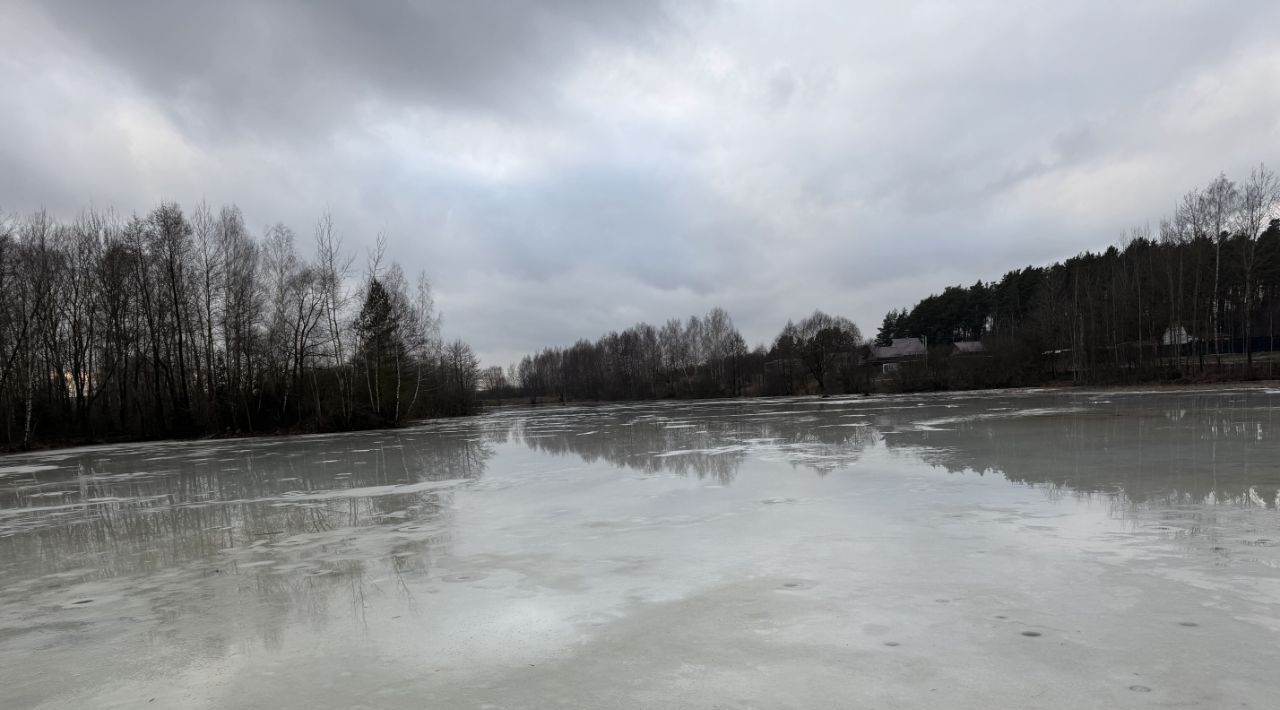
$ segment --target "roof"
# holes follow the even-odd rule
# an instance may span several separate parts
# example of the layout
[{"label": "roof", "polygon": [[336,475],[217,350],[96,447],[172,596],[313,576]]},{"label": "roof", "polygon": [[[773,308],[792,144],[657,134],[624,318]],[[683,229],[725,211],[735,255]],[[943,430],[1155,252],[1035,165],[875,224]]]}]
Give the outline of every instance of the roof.
[{"label": "roof", "polygon": [[985,352],[985,347],[981,341],[957,341],[953,343],[956,353],[965,354],[973,354]]},{"label": "roof", "polygon": [[1199,339],[1189,333],[1189,331],[1182,325],[1176,324],[1168,327],[1160,339],[1161,344],[1166,345],[1182,345],[1197,342]]},{"label": "roof", "polygon": [[872,359],[879,360],[921,356],[926,355],[926,348],[924,342],[918,338],[894,338],[889,346],[872,346]]}]

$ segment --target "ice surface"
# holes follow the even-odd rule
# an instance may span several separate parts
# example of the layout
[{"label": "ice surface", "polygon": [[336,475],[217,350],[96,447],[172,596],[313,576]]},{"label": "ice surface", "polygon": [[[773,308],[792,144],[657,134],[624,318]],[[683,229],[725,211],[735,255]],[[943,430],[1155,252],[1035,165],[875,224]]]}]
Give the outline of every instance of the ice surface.
[{"label": "ice surface", "polygon": [[1280,689],[1280,390],[1238,388],[1155,392],[1001,391],[987,393],[523,408],[400,430],[292,438],[106,446],[0,459],[0,708],[165,707],[203,708],[652,707],[1272,707]]},{"label": "ice surface", "polygon": [[18,465],[0,466],[0,477],[16,475],[29,474],[41,471],[57,469],[58,465],[40,464],[26,464],[22,465]]}]

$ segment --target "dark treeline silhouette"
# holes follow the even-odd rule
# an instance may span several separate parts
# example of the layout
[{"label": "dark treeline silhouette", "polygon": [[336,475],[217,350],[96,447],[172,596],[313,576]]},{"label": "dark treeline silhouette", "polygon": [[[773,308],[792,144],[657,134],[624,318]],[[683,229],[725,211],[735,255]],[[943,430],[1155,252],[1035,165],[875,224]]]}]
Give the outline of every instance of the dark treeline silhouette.
[{"label": "dark treeline silhouette", "polygon": [[251,236],[237,207],[198,206],[188,215],[175,203],[163,203],[147,214],[121,218],[110,212],[87,211],[71,223],[60,223],[41,211],[22,219],[0,219],[0,410],[7,446],[25,448],[40,442],[197,435],[294,429],[331,430],[396,425],[411,417],[467,413],[474,408],[478,361],[465,343],[442,344],[429,284],[423,276],[411,287],[398,265],[383,263],[384,242],[380,239],[362,276],[354,273],[331,219],[326,215],[316,225],[312,258],[299,256],[295,234],[283,223],[269,227],[261,239]]},{"label": "dark treeline silhouette", "polygon": [[[876,340],[885,345],[894,338],[926,338],[931,350],[929,366],[902,367],[895,375],[904,388],[1030,384],[1056,378],[1085,382],[1121,382],[1188,377],[1243,377],[1269,375],[1280,305],[1280,180],[1261,165],[1241,184],[1220,175],[1205,188],[1189,191],[1153,234],[1150,228],[1134,228],[1119,245],[1098,253],[1088,252],[1054,265],[1009,271],[1000,281],[948,288],[906,309],[887,313]],[[954,341],[980,341],[986,346],[982,357],[947,358]],[[1268,352],[1267,368],[1255,367],[1255,353]]]},{"label": "dark treeline silhouette", "polygon": [[[862,341],[857,327],[847,320],[817,312],[795,324],[790,321],[770,345],[749,349],[722,308],[684,322],[674,319],[659,328],[643,323],[597,339],[529,355],[505,371],[493,366],[480,375],[487,396],[588,400],[687,398],[1016,386],[1061,381],[1103,383],[1185,378],[1242,378],[1276,375],[1276,322],[1280,306],[1280,180],[1262,164],[1241,184],[1221,175],[1204,188],[1188,192],[1154,234],[1149,227],[1132,229],[1120,244],[1100,253],[1086,252],[1057,264],[1013,270],[998,281],[948,288],[908,309],[889,311],[878,332],[875,345],[888,346],[896,339],[918,340],[917,347],[875,349]],[[1266,367],[1255,367],[1255,354],[1266,352]]]},{"label": "dark treeline silhouette", "polygon": [[818,311],[796,323],[788,322],[771,346],[750,350],[727,312],[717,307],[702,317],[692,316],[686,321],[671,319],[659,328],[642,322],[619,333],[613,331],[592,342],[584,339],[567,348],[549,348],[525,357],[506,371],[492,366],[481,373],[482,384],[488,396],[540,398],[559,400],[631,400],[665,398],[692,398],[857,391],[861,383],[856,371],[862,339],[858,328],[850,320]]}]

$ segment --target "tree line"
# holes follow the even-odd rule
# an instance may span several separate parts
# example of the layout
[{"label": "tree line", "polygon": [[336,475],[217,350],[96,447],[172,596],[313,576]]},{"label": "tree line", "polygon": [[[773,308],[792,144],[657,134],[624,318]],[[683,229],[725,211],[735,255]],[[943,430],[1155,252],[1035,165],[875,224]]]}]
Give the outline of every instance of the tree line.
[{"label": "tree line", "polygon": [[[1250,377],[1275,374],[1276,322],[1280,312],[1280,179],[1262,164],[1240,183],[1221,174],[1205,187],[1188,191],[1154,231],[1148,226],[1131,229],[1117,244],[1097,253],[1089,251],[1050,266],[1015,269],[996,281],[947,288],[907,308],[886,313],[873,343],[864,343],[856,324],[818,311],[797,322],[789,322],[770,344],[749,349],[723,308],[657,327],[644,323],[570,346],[543,349],[506,368],[492,367],[482,372],[482,389],[488,396],[562,400],[608,400],[864,392],[873,389],[902,390],[1016,386],[1066,380],[1101,383],[1201,377]],[[894,338],[920,338],[929,355],[880,370],[871,345],[889,345]],[[955,352],[953,342],[981,341],[981,351]],[[1255,368],[1255,354],[1266,352],[1268,369]]]},{"label": "tree line", "polygon": [[[998,281],[948,288],[906,309],[889,311],[876,337],[883,344],[896,337],[923,337],[932,347],[962,340],[983,340],[987,346],[987,366],[968,368],[965,385],[1023,385],[1054,377],[1093,382],[1142,380],[1196,376],[1250,376],[1266,373],[1255,368],[1255,354],[1275,351],[1276,324],[1280,303],[1280,179],[1262,164],[1240,183],[1221,174],[1204,187],[1188,191],[1154,230],[1147,226],[1131,229],[1118,243],[1099,253],[1089,251],[1046,267],[1029,267],[1008,272]],[[917,374],[934,387],[957,384],[943,368]]]},{"label": "tree line", "polygon": [[583,339],[568,347],[551,347],[526,356],[506,369],[491,366],[481,373],[483,391],[490,397],[519,397],[534,400],[632,400],[666,398],[692,398],[856,391],[859,385],[856,370],[863,336],[849,319],[817,311],[797,322],[788,322],[771,345],[750,348],[724,308],[716,307],[703,316],[691,315],[686,321],[674,317],[659,327],[641,322],[620,332],[610,332],[593,341]]},{"label": "tree line", "polygon": [[42,211],[20,218],[0,218],[0,410],[7,447],[29,447],[40,442],[264,432],[287,429],[332,430],[395,425],[414,417],[468,413],[475,408],[479,361],[465,342],[444,343],[429,283],[423,275],[410,285],[399,265],[384,260],[385,241],[381,237],[359,274],[328,214],[316,223],[311,256],[299,254],[297,234],[283,224],[272,225],[258,238],[251,234],[238,207],[198,205],[188,213],[167,201],[144,215],[120,216],[110,211],[87,210],[73,221],[61,222]]},{"label": "tree line", "polygon": [[[480,370],[475,353],[462,341],[444,343],[428,280],[422,275],[412,285],[398,265],[386,262],[381,238],[358,274],[330,216],[316,222],[310,256],[300,255],[295,232],[279,223],[254,237],[236,206],[183,208],[167,201],[142,216],[90,210],[64,223],[43,212],[0,219],[0,415],[8,448],[58,441],[394,426],[410,418],[474,412],[478,395],[561,400],[609,400],[857,392],[885,384],[855,323],[820,311],[785,325],[771,343],[749,348],[724,308],[654,326],[647,323],[526,356],[509,367]],[[1062,378],[1093,382],[1223,375],[1253,376],[1257,352],[1273,360],[1280,291],[1280,179],[1262,164],[1240,183],[1221,175],[1204,187],[1187,192],[1157,228],[1135,227],[1116,245],[1047,266],[1012,270],[999,280],[952,287],[884,317],[876,341],[921,337],[932,351],[924,363],[903,363],[887,386],[906,389],[1021,385]],[[983,341],[981,356],[948,358],[948,347],[956,341]]]}]

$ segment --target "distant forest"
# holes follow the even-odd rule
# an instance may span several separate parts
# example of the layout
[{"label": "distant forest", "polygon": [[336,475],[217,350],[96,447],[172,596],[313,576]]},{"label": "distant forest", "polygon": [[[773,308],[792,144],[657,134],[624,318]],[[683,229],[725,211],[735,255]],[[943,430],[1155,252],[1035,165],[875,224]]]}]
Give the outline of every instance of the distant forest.
[{"label": "distant forest", "polygon": [[478,361],[465,342],[442,343],[439,320],[425,276],[410,285],[398,265],[384,263],[381,239],[358,275],[329,216],[320,219],[314,231],[314,254],[306,259],[298,253],[296,234],[281,223],[268,228],[260,239],[251,235],[238,208],[198,206],[188,215],[175,203],[163,203],[147,214],[121,218],[111,212],[87,211],[71,223],[60,223],[43,212],[0,221],[0,408],[4,440],[9,448],[28,448],[38,443],[302,430],[336,430],[395,425],[415,416],[470,414],[475,409]]},{"label": "distant forest", "polygon": [[[537,400],[609,400],[941,389],[1016,386],[1055,382],[1110,383],[1274,376],[1276,320],[1280,312],[1280,181],[1261,164],[1241,184],[1221,175],[1204,188],[1189,191],[1156,229],[1137,227],[1102,253],[1086,252],[1060,263],[1011,271],[998,281],[951,287],[910,307],[886,313],[874,342],[865,343],[857,326],[844,318],[817,312],[797,322],[788,322],[771,344],[749,349],[727,313],[718,307],[705,316],[671,320],[660,327],[642,323],[618,332],[529,355],[506,370],[493,366],[480,373],[485,396]],[[895,339],[918,339],[924,345],[917,358],[887,358],[873,346],[888,346]],[[961,341],[981,347],[962,351],[953,345]],[[1254,361],[1264,352],[1265,367]]]},{"label": "distant forest", "polygon": [[1186,194],[1159,226],[1134,228],[1115,246],[1043,267],[1015,269],[998,281],[953,287],[886,316],[871,343],[849,319],[819,311],[785,324],[771,343],[750,348],[725,309],[625,330],[527,355],[509,367],[480,368],[472,349],[460,340],[445,344],[426,276],[411,284],[397,264],[384,262],[381,238],[358,273],[328,215],[317,221],[310,257],[299,254],[295,232],[278,223],[254,238],[237,208],[198,205],[188,214],[171,202],[130,218],[92,210],[65,224],[42,212],[0,221],[0,415],[7,448],[79,441],[397,426],[408,419],[473,413],[482,398],[492,401],[625,400],[897,391],[1030,385],[1051,382],[1109,383],[1274,376],[1280,295],[1280,181],[1263,165],[1238,184],[1224,175]]},{"label": "distant forest", "polygon": [[671,319],[659,328],[643,322],[622,331],[608,333],[594,342],[583,339],[566,348],[549,348],[526,357],[506,370],[495,366],[481,371],[481,381],[485,396],[559,400],[615,400],[669,398],[696,398],[857,391],[861,388],[857,364],[863,341],[859,328],[847,319],[817,311],[798,322],[788,322],[770,347],[749,348],[727,312],[717,306],[703,316],[690,316],[687,320]]},{"label": "distant forest", "polygon": [[[1204,188],[1189,190],[1154,230],[1148,226],[1132,228],[1119,243],[1100,253],[1087,252],[1047,267],[1029,267],[1009,272],[997,282],[951,287],[908,308],[886,314],[877,340],[923,336],[932,345],[964,340],[983,340],[992,366],[970,373],[976,385],[1022,384],[1057,377],[1079,382],[1120,382],[1199,377],[1253,377],[1280,374],[1274,369],[1277,319],[1280,310],[1280,180],[1261,164],[1240,184],[1221,174]],[[913,374],[930,385],[949,385],[945,371]],[[1258,353],[1266,353],[1267,368],[1255,367]]]}]

